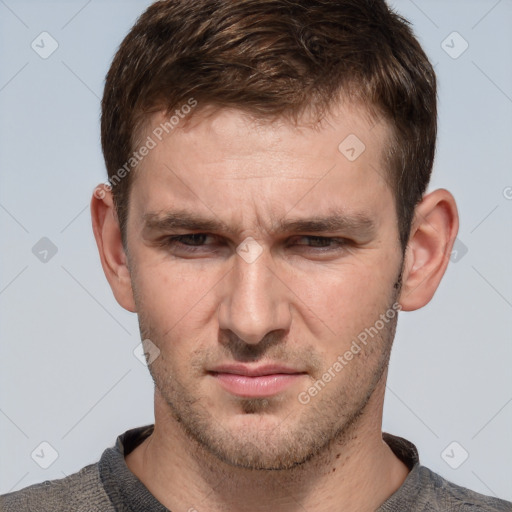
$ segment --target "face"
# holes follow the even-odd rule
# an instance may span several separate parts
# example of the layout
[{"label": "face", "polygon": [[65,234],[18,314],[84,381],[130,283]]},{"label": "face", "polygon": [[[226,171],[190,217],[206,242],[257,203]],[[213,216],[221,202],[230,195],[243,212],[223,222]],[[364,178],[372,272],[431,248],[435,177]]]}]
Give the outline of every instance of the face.
[{"label": "face", "polygon": [[[310,460],[368,412],[366,406],[387,366],[397,315],[397,284],[402,262],[393,194],[386,182],[382,156],[388,134],[386,126],[372,124],[363,110],[344,106],[319,125],[295,127],[285,122],[259,124],[237,110],[223,110],[209,117],[199,114],[154,147],[137,169],[131,192],[127,229],[127,248],[133,291],[143,339],[149,339],[161,352],[149,367],[160,399],[177,425],[204,448],[229,464],[252,468],[285,469]],[[157,115],[152,121],[156,127],[164,118]]]}]

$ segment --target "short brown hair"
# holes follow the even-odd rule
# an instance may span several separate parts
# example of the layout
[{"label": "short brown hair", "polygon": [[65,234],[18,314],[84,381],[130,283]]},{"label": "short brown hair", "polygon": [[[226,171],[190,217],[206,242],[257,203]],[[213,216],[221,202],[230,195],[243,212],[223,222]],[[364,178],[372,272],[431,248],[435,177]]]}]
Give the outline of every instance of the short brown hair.
[{"label": "short brown hair", "polygon": [[[126,163],[140,142],[139,138],[150,114],[157,111],[169,113],[192,98],[202,106],[231,107],[238,108],[264,119],[284,117],[297,120],[304,111],[313,109],[321,117],[342,95],[362,102],[369,110],[389,123],[393,135],[386,152],[387,177],[395,197],[401,245],[406,247],[415,206],[421,200],[429,181],[434,159],[437,123],[435,73],[428,59],[412,32],[407,21],[392,11],[383,0],[225,0],[162,0],[151,5],[140,17],[120,46],[107,75],[102,103],[101,138],[104,156],[124,242],[131,177],[126,171]],[[118,173],[125,165],[122,181]]]}]

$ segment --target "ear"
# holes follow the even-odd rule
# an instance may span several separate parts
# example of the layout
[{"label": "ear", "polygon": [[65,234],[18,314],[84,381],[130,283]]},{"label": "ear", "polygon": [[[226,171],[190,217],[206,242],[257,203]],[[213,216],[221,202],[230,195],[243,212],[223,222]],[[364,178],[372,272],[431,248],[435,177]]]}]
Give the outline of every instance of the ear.
[{"label": "ear", "polygon": [[120,228],[114,205],[111,189],[108,185],[97,185],[92,197],[91,206],[92,226],[104,272],[117,301],[122,307],[131,312],[136,311],[127,256],[122,243]]},{"label": "ear", "polygon": [[446,190],[440,189],[432,192],[424,197],[422,201],[416,207],[405,257],[400,303],[403,310],[410,311],[418,309],[426,305],[432,298],[439,285],[448,265],[452,249],[458,230],[458,213],[454,197]]}]

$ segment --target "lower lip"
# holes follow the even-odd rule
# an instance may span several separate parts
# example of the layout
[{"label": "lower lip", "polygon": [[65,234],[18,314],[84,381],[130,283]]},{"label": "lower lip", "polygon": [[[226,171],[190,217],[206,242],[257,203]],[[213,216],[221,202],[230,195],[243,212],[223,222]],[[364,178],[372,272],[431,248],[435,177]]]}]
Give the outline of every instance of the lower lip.
[{"label": "lower lip", "polygon": [[224,389],[230,393],[244,397],[265,397],[274,395],[285,390],[299,379],[304,374],[276,374],[250,377],[244,375],[225,373],[214,373],[213,375]]}]

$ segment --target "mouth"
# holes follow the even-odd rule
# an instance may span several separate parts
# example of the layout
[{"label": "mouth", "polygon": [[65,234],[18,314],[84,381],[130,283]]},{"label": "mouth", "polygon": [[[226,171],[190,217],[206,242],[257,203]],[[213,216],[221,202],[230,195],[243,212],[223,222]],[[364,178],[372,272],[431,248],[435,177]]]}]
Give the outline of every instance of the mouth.
[{"label": "mouth", "polygon": [[241,397],[252,398],[267,397],[275,395],[286,390],[307,374],[306,372],[280,365],[249,366],[243,365],[223,365],[215,368],[208,372],[218,383],[224,390],[230,393]]}]

